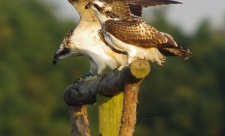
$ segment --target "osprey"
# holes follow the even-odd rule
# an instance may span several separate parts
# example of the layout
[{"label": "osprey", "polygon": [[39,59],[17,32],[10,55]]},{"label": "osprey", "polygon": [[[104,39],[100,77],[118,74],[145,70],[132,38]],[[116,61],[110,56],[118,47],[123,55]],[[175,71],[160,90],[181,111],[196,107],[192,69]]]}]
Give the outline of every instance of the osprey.
[{"label": "osprey", "polygon": [[[82,56],[89,58],[90,64],[91,65],[90,70],[86,75],[84,80],[92,79],[100,76],[104,69],[108,66],[112,69],[114,69],[121,65],[126,65],[126,56],[120,52],[114,50],[114,51],[103,42],[98,35],[98,30],[101,29],[100,24],[93,11],[84,9],[85,5],[90,1],[88,0],[68,0],[75,8],[78,12],[80,16],[80,20],[78,26],[72,30],[64,37],[63,41],[56,51],[54,55],[53,63],[54,65],[60,60],[71,57]],[[134,0],[128,0],[129,4],[120,1],[112,1],[114,10],[118,12],[118,14],[129,16],[132,14],[137,16],[141,16],[142,12],[142,7],[159,5],[166,4],[177,4],[179,3],[174,1],[168,0],[152,0],[146,3],[145,0],[136,1]],[[98,76],[93,76],[96,72]],[[130,9],[125,10],[127,6]],[[140,3],[138,5],[134,3]],[[121,8],[115,8],[119,6]]]},{"label": "osprey", "polygon": [[162,62],[167,58],[164,56],[178,56],[184,59],[188,59],[190,53],[189,49],[187,49],[177,44],[169,34],[165,33],[159,31],[153,27],[148,23],[137,18],[126,16],[128,17],[124,17],[116,14],[110,4],[102,1],[91,1],[85,6],[86,10],[88,8],[92,9],[95,13],[101,25],[100,36],[105,43],[113,49],[120,51],[126,54],[127,58],[127,65],[137,59],[144,59],[149,60],[158,64],[162,66]]},{"label": "osprey", "polygon": [[[95,77],[100,76],[104,69],[108,66],[112,69],[116,68],[120,65],[125,65],[126,63],[126,56],[123,54],[118,53],[113,51],[110,47],[106,46],[104,42],[100,39],[97,32],[101,27],[93,11],[89,10],[85,10],[85,5],[90,1],[86,0],[72,0],[74,1],[70,1],[74,6],[77,10],[80,16],[80,20],[78,25],[75,29],[70,31],[64,38],[63,41],[56,51],[54,55],[53,64],[56,64],[58,60],[64,59],[70,57],[83,56],[88,58],[91,66],[89,71],[85,78],[88,77],[93,78],[97,78]],[[98,76],[93,76],[96,72]],[[86,79],[89,80],[89,78]]]}]

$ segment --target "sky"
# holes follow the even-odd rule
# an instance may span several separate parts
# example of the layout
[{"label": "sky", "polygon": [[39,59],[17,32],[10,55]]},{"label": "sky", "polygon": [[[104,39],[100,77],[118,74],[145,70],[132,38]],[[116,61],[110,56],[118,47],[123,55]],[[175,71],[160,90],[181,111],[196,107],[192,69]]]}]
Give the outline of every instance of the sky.
[{"label": "sky", "polygon": [[[148,12],[150,12],[158,8],[168,8],[167,17],[172,24],[179,26],[185,33],[189,34],[194,32],[195,28],[197,28],[200,22],[204,19],[208,19],[212,23],[214,28],[217,29],[221,29],[219,28],[225,27],[225,0],[176,0],[183,3],[183,4],[176,5],[162,6],[147,8],[144,13],[145,17]],[[43,0],[48,4],[52,3],[51,4],[56,7],[57,10],[53,12],[59,16],[61,17],[59,18],[66,19],[70,19],[75,21],[79,21],[79,16],[75,9],[74,8],[68,1],[69,0]]]}]

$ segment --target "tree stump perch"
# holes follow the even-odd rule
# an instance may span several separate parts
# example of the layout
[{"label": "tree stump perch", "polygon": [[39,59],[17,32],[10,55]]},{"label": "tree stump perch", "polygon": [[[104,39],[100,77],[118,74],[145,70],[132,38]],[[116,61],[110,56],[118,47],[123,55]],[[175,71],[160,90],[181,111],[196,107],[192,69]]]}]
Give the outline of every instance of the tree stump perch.
[{"label": "tree stump perch", "polygon": [[[139,86],[143,79],[148,75],[150,71],[150,67],[149,63],[145,60],[136,60],[126,67],[120,71],[103,75],[102,78],[94,80],[79,83],[75,85],[71,85],[66,88],[64,92],[64,100],[67,105],[71,107],[78,106],[82,106],[88,104],[93,104],[97,102],[96,96],[98,94],[106,96],[114,96],[120,93],[120,92],[124,92],[124,101],[120,103],[123,104],[123,108],[121,121],[121,125],[119,133],[119,134],[116,135],[123,136],[132,136],[134,129],[136,121],[136,113],[137,99],[139,90]],[[73,131],[75,131],[75,127],[73,127]],[[83,126],[90,126],[88,125],[87,124]],[[103,135],[101,136],[107,136],[105,135],[101,134]],[[114,108],[118,108],[116,107],[111,107]],[[82,135],[84,135],[82,131]],[[74,115],[69,115],[72,116]]]}]

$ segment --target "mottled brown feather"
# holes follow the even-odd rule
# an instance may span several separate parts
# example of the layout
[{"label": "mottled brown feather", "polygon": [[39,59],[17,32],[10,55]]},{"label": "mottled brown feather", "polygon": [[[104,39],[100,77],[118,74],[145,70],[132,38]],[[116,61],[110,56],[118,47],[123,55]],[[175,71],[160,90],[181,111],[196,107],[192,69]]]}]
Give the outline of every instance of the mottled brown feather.
[{"label": "mottled brown feather", "polygon": [[106,21],[103,30],[107,33],[109,33],[115,37],[119,40],[125,43],[144,48],[149,48],[154,47],[158,48],[161,53],[165,56],[178,56],[184,59],[188,59],[190,56],[190,50],[176,44],[176,43],[170,35],[159,31],[146,22],[141,20],[137,18],[123,18],[125,19],[117,20],[110,20]]},{"label": "mottled brown feather", "polygon": [[[105,40],[104,36],[101,32],[101,30],[98,30],[98,34],[101,40],[108,46],[108,44]],[[111,46],[109,46],[113,51],[119,54],[125,54],[125,53],[110,47]]]},{"label": "mottled brown feather", "polygon": [[178,4],[183,4],[181,3],[176,1],[170,0],[99,0],[104,2],[111,5],[109,6],[113,8],[112,9],[113,13],[120,17],[130,17],[132,13],[135,16],[142,16],[142,11],[144,7],[158,6],[161,5]]},{"label": "mottled brown feather", "polygon": [[101,30],[98,30],[98,35],[101,40],[107,45],[109,44],[106,42],[104,37],[102,33],[101,34]]},{"label": "mottled brown feather", "polygon": [[109,4],[112,9],[113,13],[120,17],[129,17],[131,14],[128,4],[125,0],[100,0],[106,3],[107,4]]},{"label": "mottled brown feather", "polygon": [[124,18],[126,19],[116,20],[118,21],[113,20],[109,20],[105,22],[105,28],[104,26],[103,30],[111,34],[118,39],[124,42],[125,43],[141,47],[146,48],[155,47],[159,44],[162,44],[167,42],[167,38],[161,33],[149,24],[147,22],[140,20],[136,18]]}]

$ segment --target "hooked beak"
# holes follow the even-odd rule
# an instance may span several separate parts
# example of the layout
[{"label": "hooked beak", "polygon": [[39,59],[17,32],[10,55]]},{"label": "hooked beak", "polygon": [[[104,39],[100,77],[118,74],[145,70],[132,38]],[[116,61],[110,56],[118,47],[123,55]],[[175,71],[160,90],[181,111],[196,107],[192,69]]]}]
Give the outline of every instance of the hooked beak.
[{"label": "hooked beak", "polygon": [[54,57],[53,61],[53,65],[55,65],[58,61],[58,54],[55,54]]}]

